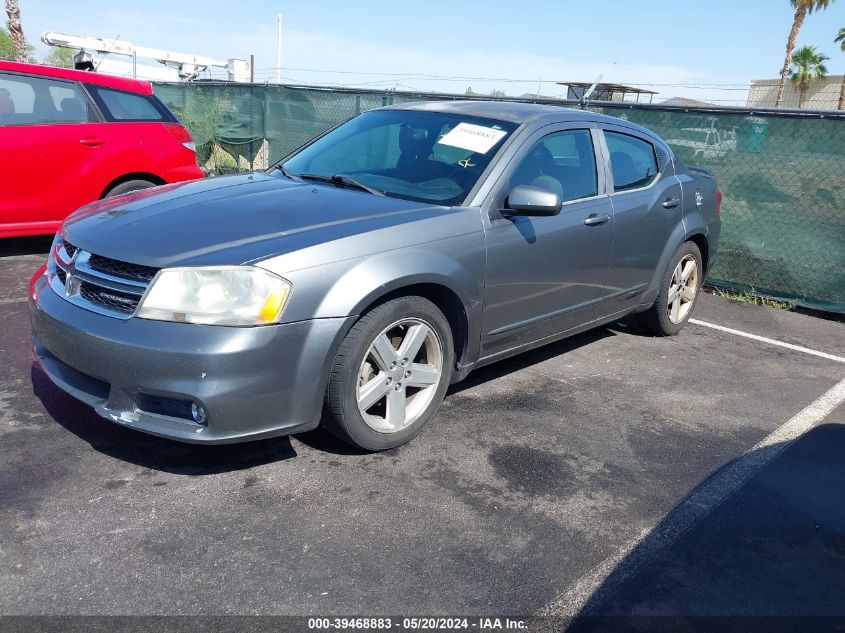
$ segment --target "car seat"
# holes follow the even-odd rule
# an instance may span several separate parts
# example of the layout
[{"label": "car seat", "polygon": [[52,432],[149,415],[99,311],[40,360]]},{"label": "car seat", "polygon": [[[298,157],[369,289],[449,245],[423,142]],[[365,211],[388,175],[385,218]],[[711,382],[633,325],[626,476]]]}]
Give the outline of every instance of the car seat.
[{"label": "car seat", "polygon": [[15,106],[7,89],[0,89],[0,121],[11,118],[11,115],[15,115]]},{"label": "car seat", "polygon": [[73,98],[65,98],[60,103],[60,110],[62,115],[61,120],[67,122],[85,122],[84,109],[78,100]]},{"label": "car seat", "polygon": [[429,160],[436,139],[426,128],[415,128],[404,123],[400,128],[399,135],[399,143],[400,155],[397,161],[396,170],[407,180],[411,182],[420,182],[434,179],[445,175],[449,168],[447,164],[436,161]]},{"label": "car seat", "polygon": [[510,181],[510,187],[527,184],[545,189],[557,193],[563,200],[563,186],[559,179],[555,177],[556,166],[554,158],[549,150],[544,144],[540,143],[531,149],[530,153],[525,158]]},{"label": "car seat", "polygon": [[628,154],[620,151],[611,152],[610,159],[614,179],[614,183],[618,186],[627,186],[640,180],[641,176],[638,172],[634,162]]}]

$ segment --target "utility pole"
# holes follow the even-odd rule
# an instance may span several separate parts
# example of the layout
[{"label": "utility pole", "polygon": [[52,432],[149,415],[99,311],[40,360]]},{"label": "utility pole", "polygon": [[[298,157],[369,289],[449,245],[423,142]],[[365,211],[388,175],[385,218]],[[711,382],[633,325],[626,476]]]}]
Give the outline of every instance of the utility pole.
[{"label": "utility pole", "polygon": [[282,15],[281,13],[277,15],[277,55],[276,78],[276,82],[280,84],[281,82],[282,47]]},{"label": "utility pole", "polygon": [[254,83],[254,54],[250,54],[250,83]]}]

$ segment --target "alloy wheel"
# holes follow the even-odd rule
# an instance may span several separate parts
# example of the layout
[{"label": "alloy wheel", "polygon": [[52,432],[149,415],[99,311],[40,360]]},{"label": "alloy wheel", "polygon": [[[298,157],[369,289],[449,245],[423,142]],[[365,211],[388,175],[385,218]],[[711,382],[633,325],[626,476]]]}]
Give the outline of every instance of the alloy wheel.
[{"label": "alloy wheel", "polygon": [[687,318],[691,310],[699,288],[699,280],[698,265],[695,257],[688,253],[678,263],[673,271],[668,294],[668,312],[669,320],[674,324],[679,324]]},{"label": "alloy wheel", "polygon": [[403,430],[415,422],[425,411],[434,398],[443,374],[443,353],[441,340],[431,325],[418,318],[406,318],[389,325],[373,341],[364,357],[359,371],[356,392],[358,409],[365,423],[376,432],[393,433]]}]

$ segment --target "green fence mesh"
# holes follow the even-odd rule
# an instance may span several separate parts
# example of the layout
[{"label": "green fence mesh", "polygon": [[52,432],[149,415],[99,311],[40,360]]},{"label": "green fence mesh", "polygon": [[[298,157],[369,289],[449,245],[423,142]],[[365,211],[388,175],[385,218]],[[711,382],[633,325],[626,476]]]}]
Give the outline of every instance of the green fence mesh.
[{"label": "green fence mesh", "polygon": [[[722,233],[717,259],[707,279],[710,284],[771,296],[810,307],[845,313],[845,114],[755,113],[715,108],[701,110],[641,105],[604,103],[589,109],[644,125],[665,139],[687,164],[707,168],[715,174],[723,194]],[[312,88],[216,83],[155,84],[156,93],[190,129],[198,146],[199,163],[210,173],[219,174],[268,166],[324,130],[364,110],[409,101],[461,98],[448,95],[373,92],[331,88]]]}]

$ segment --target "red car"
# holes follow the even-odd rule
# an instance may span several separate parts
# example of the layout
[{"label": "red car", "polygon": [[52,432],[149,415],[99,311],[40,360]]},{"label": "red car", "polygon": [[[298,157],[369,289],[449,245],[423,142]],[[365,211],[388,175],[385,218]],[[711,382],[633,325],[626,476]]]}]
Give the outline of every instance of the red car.
[{"label": "red car", "polygon": [[65,217],[83,205],[99,199],[163,184],[201,178],[203,174],[196,162],[195,146],[188,131],[153,93],[150,83],[88,72],[0,61],[0,237],[54,233]]}]

